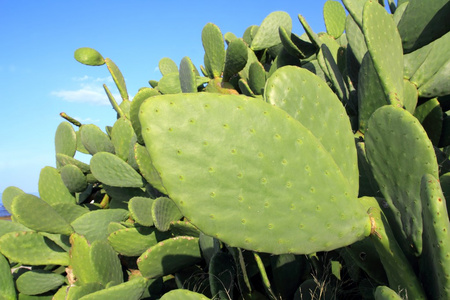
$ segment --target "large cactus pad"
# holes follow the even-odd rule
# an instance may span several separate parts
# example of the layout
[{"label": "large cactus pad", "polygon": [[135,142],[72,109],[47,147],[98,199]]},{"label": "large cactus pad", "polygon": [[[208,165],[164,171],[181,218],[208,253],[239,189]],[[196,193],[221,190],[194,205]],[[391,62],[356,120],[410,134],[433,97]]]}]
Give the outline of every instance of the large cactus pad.
[{"label": "large cactus pad", "polygon": [[352,189],[331,155],[317,138],[304,126],[284,111],[265,102],[251,98],[229,95],[183,94],[159,96],[149,99],[141,105],[140,116],[144,140],[155,167],[160,174],[164,186],[183,214],[204,233],[215,237],[233,246],[264,252],[277,253],[309,253],[334,249],[350,244],[369,234],[370,222],[365,210],[352,194]]}]

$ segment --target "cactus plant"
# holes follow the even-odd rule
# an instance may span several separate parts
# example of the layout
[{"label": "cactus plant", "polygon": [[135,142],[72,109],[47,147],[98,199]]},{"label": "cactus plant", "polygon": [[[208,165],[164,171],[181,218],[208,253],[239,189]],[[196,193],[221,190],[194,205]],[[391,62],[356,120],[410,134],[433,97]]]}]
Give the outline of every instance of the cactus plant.
[{"label": "cactus plant", "polygon": [[[106,67],[121,95],[119,104],[105,84],[104,89],[117,115],[117,121],[103,130],[92,124],[83,124],[62,112],[63,122],[56,128],[55,143],[56,165],[43,167],[39,179],[39,197],[24,193],[18,186],[4,189],[2,202],[12,218],[0,221],[0,299],[305,299],[322,297],[326,299],[449,299],[450,291],[448,251],[449,235],[449,91],[448,22],[440,22],[449,10],[448,1],[388,1],[389,13],[382,0],[342,0],[348,16],[337,1],[326,1],[323,12],[327,33],[315,33],[301,14],[297,16],[306,34],[294,34],[291,16],[281,11],[271,13],[258,25],[249,26],[241,38],[228,31],[224,36],[218,26],[208,22],[200,33],[205,54],[201,74],[187,55],[178,64],[166,56],[158,62],[162,77],[130,98],[119,66],[92,48],[76,49],[74,58],[85,65]],[[79,160],[78,152],[92,157],[88,163]]]}]

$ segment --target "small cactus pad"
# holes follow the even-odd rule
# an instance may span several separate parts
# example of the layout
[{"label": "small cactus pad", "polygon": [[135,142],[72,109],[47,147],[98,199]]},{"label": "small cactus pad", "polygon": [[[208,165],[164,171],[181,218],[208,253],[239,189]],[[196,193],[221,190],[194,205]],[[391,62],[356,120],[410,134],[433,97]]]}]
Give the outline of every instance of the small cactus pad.
[{"label": "small cactus pad", "polygon": [[219,27],[212,23],[207,23],[204,27],[202,31],[202,41],[205,52],[205,64],[207,67],[208,71],[211,71],[210,77],[212,78],[221,76],[224,67],[226,54],[225,49],[223,37]]},{"label": "small cactus pad", "polygon": [[83,145],[88,152],[92,155],[96,154],[95,153],[103,151],[106,152],[114,153],[114,147],[110,139],[107,134],[106,134],[99,128],[95,125],[91,124],[87,124],[80,127],[80,137]]},{"label": "small cactus pad", "polygon": [[123,283],[117,285],[113,285],[105,289],[100,290],[84,296],[78,299],[83,300],[96,300],[100,299],[117,300],[121,300],[125,299],[130,300],[139,300],[147,287],[148,280],[140,276],[133,279]]},{"label": "small cactus pad", "polygon": [[450,299],[450,226],[445,199],[442,192],[439,181],[431,175],[427,174],[423,176],[421,184],[421,196],[423,208],[424,225],[423,244],[423,252],[421,258],[421,272],[428,295],[430,299]]},{"label": "small cactus pad", "polygon": [[186,56],[181,60],[180,65],[179,78],[181,91],[184,93],[192,93],[197,92],[197,91],[196,69],[190,58]]},{"label": "small cactus pad", "polygon": [[74,233],[70,238],[70,242],[72,246],[70,252],[70,264],[73,270],[73,273],[79,282],[82,284],[97,282],[104,286],[113,281],[115,285],[123,282],[123,278],[120,261],[116,253],[106,240],[102,241],[98,240],[89,245],[88,241],[82,236]]},{"label": "small cactus pad", "polygon": [[136,227],[134,228],[125,228],[117,230],[113,232],[108,236],[108,240],[114,250],[121,254],[126,256],[130,256],[134,257],[139,256],[151,247],[155,245],[159,242],[170,237],[170,233],[163,233],[159,232],[156,228],[152,227]]},{"label": "small cactus pad", "polygon": [[171,73],[178,73],[179,71],[176,63],[171,59],[167,57],[161,58],[158,64],[159,69],[162,75],[164,76]]},{"label": "small cactus pad", "polygon": [[368,50],[372,58],[374,67],[379,77],[385,93],[386,97],[390,104],[396,105],[402,107],[403,103],[403,52],[401,39],[391,15],[376,1],[370,0],[364,5],[363,16],[363,26],[362,28]]},{"label": "small cactus pad", "polygon": [[337,1],[330,0],[325,2],[323,9],[323,15],[327,32],[329,34],[335,38],[339,38],[343,33],[345,28],[346,14],[343,6]]},{"label": "small cactus pad", "polygon": [[386,286],[379,286],[375,289],[374,298],[375,296],[375,300],[401,300],[404,299],[393,290]]},{"label": "small cactus pad", "polygon": [[99,66],[105,64],[104,58],[102,56],[99,52],[94,49],[86,47],[84,47],[76,50],[74,54],[74,58],[79,62],[86,65],[97,66]]},{"label": "small cactus pad", "polygon": [[117,66],[111,59],[107,58],[106,57],[105,62],[110,73],[118,89],[123,100],[124,101],[128,101],[128,95],[126,87],[125,81],[121,72]]},{"label": "small cactus pad", "polygon": [[72,126],[69,122],[61,122],[57,128],[55,135],[55,152],[65,154],[71,157],[73,157],[75,154],[77,146],[76,135],[75,131]]},{"label": "small cactus pad", "polygon": [[55,289],[62,285],[65,281],[65,277],[59,274],[53,273],[49,271],[41,270],[37,269],[26,272],[19,276],[16,281],[17,290],[21,293],[27,295],[36,295],[44,293]]},{"label": "small cactus pad", "polygon": [[372,169],[374,176],[380,187],[381,191],[397,219],[397,225],[393,224],[391,226],[400,226],[407,238],[414,246],[415,253],[420,255],[422,246],[422,206],[420,200],[420,183],[423,174],[429,173],[436,177],[438,176],[438,167],[433,146],[422,126],[410,113],[403,109],[390,105],[386,105],[376,110],[369,120],[365,137],[367,157]]},{"label": "small cactus pad", "polygon": [[61,178],[68,190],[72,193],[78,193],[82,192],[86,189],[88,185],[86,176],[83,173],[77,166],[70,164],[69,164],[60,168],[60,172]]},{"label": "small cactus pad", "polygon": [[0,252],[10,260],[30,265],[48,265],[46,264],[62,265],[66,266],[69,265],[69,255],[52,241],[48,238],[41,234],[36,232],[25,231],[23,232],[11,232],[4,235],[0,238]]},{"label": "small cactus pad", "polygon": [[152,207],[154,199],[143,197],[134,197],[129,200],[128,205],[128,209],[131,213],[131,217],[139,224],[146,226],[152,226],[153,224],[152,211]]},{"label": "small cactus pad", "polygon": [[236,39],[230,43],[227,48],[225,62],[223,74],[223,80],[227,82],[229,81],[231,77],[241,71],[245,66],[247,62],[248,56],[248,47],[242,39]]},{"label": "small cactus pad", "polygon": [[116,155],[122,159],[122,160],[127,161],[130,151],[130,147],[132,140],[136,138],[132,125],[129,119],[125,118],[126,117],[122,117],[117,120],[112,128],[111,133],[111,141],[114,146]]},{"label": "small cactus pad", "polygon": [[[140,117],[146,146],[170,198],[174,200],[183,215],[203,232],[233,246],[265,252],[278,253],[310,253],[338,248],[361,239],[370,232],[370,223],[366,212],[356,198],[358,188],[352,187],[332,156],[313,133],[284,111],[260,100],[239,96],[202,94],[197,95],[185,94],[153,97],[142,104]],[[350,131],[351,148],[343,150],[347,153],[354,151],[354,163],[357,165],[353,139]],[[357,177],[353,185],[357,186]],[[288,226],[293,229],[286,232]]]},{"label": "small cactus pad", "polygon": [[167,194],[166,188],[162,185],[161,179],[159,175],[154,167],[150,156],[145,146],[143,146],[137,143],[135,146],[135,155],[136,163],[138,164],[140,172],[147,182],[148,182],[155,188],[161,192]]},{"label": "small cactus pad", "polygon": [[161,277],[162,276],[171,274],[177,271],[201,261],[201,255],[198,243],[198,238],[181,236],[165,240],[151,247],[138,258],[137,263],[139,269],[144,277],[151,278]]},{"label": "small cactus pad", "polygon": [[24,191],[17,187],[13,186],[10,186],[3,190],[1,202],[2,202],[2,204],[9,213],[11,213],[11,204],[16,196],[17,196],[24,193]]},{"label": "small cactus pad", "polygon": [[292,22],[291,18],[287,12],[281,11],[276,11],[269,14],[263,21],[259,27],[251,43],[251,49],[255,51],[258,50],[266,49],[281,43],[281,40],[279,34],[279,28],[282,27],[290,34],[292,29]]},{"label": "small cactus pad", "polygon": [[1,254],[0,255],[0,299],[4,300],[11,299],[16,299],[16,291],[14,283],[10,265],[7,259]]},{"label": "small cactus pad", "polygon": [[129,214],[127,210],[121,209],[108,209],[106,210],[97,210],[84,214],[72,222],[71,224],[75,231],[77,233],[85,236],[87,240],[91,243],[96,240],[106,239],[108,235],[108,224],[111,222],[119,222],[123,221],[127,219]]},{"label": "small cactus pad", "polygon": [[176,289],[164,294],[161,298],[161,300],[209,300],[211,299],[202,294],[188,290],[184,289]]},{"label": "small cactus pad", "polygon": [[135,171],[132,167],[117,156],[113,154],[106,152],[97,152],[91,159],[90,163],[92,174],[101,182],[108,185],[116,187],[143,187],[144,185],[143,179],[141,175]]},{"label": "small cactus pad", "polygon": [[152,208],[152,219],[153,217],[155,227],[159,230],[163,232],[169,230],[171,222],[179,221],[182,217],[182,214],[174,202],[170,198],[164,197],[159,197],[153,201]]},{"label": "small cactus pad", "polygon": [[63,217],[46,202],[35,196],[30,194],[21,194],[15,198],[11,206],[12,213],[16,221],[31,229],[38,231],[42,231],[50,233],[57,233],[69,235],[73,232],[73,228],[70,225]]},{"label": "small cactus pad", "polygon": [[41,170],[39,178],[38,187],[40,198],[50,204],[63,203],[75,203],[75,198],[65,185],[57,169],[47,166],[42,169]]}]

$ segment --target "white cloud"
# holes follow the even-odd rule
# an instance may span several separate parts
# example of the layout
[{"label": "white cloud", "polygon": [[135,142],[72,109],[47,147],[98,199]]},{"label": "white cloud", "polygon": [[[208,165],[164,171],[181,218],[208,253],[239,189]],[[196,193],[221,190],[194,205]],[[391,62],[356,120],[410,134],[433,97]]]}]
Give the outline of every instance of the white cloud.
[{"label": "white cloud", "polygon": [[[52,91],[51,94],[52,95],[62,99],[63,101],[81,103],[89,103],[95,105],[110,105],[110,103],[103,87],[99,82],[111,82],[113,81],[111,77],[101,78],[93,78],[86,75],[82,77],[72,78],[72,80],[78,83],[79,87],[73,90],[64,90]],[[121,100],[120,94],[113,94],[113,96],[120,104]]]}]

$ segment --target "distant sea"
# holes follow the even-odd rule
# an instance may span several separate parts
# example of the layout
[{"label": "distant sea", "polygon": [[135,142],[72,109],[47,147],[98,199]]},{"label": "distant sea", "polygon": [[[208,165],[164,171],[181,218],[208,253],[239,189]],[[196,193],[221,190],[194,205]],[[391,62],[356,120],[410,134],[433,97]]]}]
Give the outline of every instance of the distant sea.
[{"label": "distant sea", "polygon": [[0,217],[7,216],[11,215],[9,213],[4,207],[2,203],[2,195],[0,192]]}]

